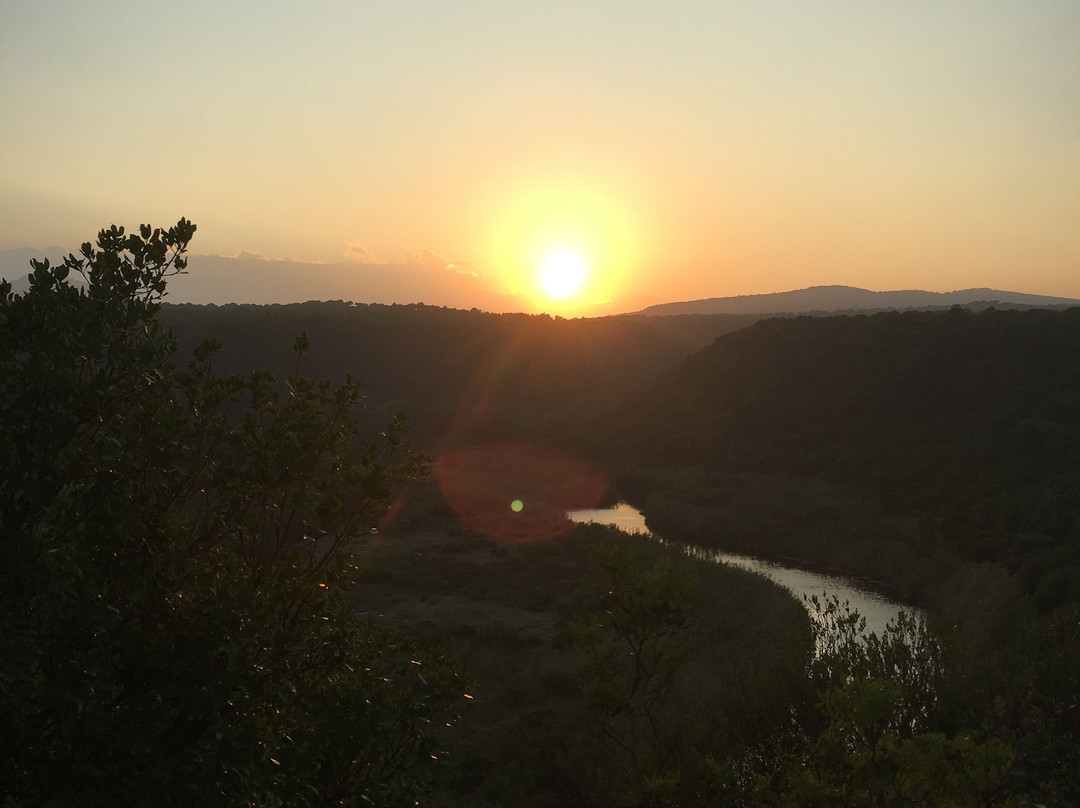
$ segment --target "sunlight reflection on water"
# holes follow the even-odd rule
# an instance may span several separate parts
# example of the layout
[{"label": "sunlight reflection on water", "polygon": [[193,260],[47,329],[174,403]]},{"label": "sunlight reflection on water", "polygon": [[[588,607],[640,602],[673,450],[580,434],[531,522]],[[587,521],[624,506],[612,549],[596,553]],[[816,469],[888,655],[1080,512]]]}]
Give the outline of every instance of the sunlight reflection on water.
[{"label": "sunlight reflection on water", "polygon": [[[914,611],[860,585],[850,578],[816,572],[750,556],[728,553],[692,546],[688,551],[691,555],[736,566],[766,576],[788,589],[807,609],[813,618],[818,616],[806,599],[814,595],[821,599],[823,594],[836,596],[842,604],[846,600],[851,608],[866,618],[866,630],[880,634],[887,624],[902,610]],[[570,511],[567,515],[572,521],[583,523],[592,522],[614,526],[625,532],[654,535],[647,528],[643,514],[631,505],[620,503],[609,508]]]}]

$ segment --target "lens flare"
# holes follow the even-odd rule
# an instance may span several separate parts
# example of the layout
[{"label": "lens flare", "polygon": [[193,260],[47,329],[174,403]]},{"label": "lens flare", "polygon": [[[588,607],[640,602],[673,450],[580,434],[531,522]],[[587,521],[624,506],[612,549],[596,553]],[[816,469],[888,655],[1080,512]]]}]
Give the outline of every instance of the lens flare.
[{"label": "lens flare", "polygon": [[441,456],[435,465],[435,473],[446,501],[460,518],[474,530],[498,541],[513,543],[530,543],[551,539],[570,531],[574,526],[566,512],[595,506],[607,490],[607,481],[601,474],[579,459],[548,448],[527,444],[494,444],[456,449]]}]

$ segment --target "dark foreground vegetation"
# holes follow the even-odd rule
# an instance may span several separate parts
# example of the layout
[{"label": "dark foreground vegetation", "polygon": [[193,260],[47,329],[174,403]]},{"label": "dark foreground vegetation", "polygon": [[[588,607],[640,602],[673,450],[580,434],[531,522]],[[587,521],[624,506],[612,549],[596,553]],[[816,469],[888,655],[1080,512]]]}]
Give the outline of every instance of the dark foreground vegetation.
[{"label": "dark foreground vegetation", "polygon": [[[60,266],[37,265],[27,294],[13,297],[6,282],[0,290],[0,521],[0,786],[6,806],[235,805],[412,805],[424,787],[425,767],[463,699],[459,674],[436,655],[422,653],[358,615],[346,603],[355,573],[344,546],[386,508],[394,484],[416,475],[422,466],[393,425],[374,443],[362,438],[351,415],[359,390],[291,377],[282,396],[266,374],[219,376],[211,371],[214,344],[203,344],[184,368],[173,364],[173,338],[155,319],[167,275],[184,267],[182,253],[195,228],[183,220],[170,230],[106,231]],[[67,283],[72,274],[83,276],[85,289]]]},{"label": "dark foreground vegetation", "polygon": [[362,571],[355,601],[387,624],[418,635],[427,643],[454,648],[474,682],[448,757],[441,761],[437,804],[462,806],[662,804],[714,794],[733,773],[721,770],[728,758],[760,754],[756,741],[789,732],[789,698],[805,689],[804,666],[812,641],[803,609],[764,579],[735,569],[699,563],[644,539],[631,539],[605,527],[583,526],[549,542],[521,545],[496,543],[465,531],[453,537],[439,532],[370,541],[357,554]]},{"label": "dark foreground vegetation", "polygon": [[[36,266],[27,294],[0,293],[0,784],[5,805],[837,806],[1064,806],[1080,804],[1080,530],[1077,519],[1080,414],[1080,316],[1075,312],[958,312],[761,321],[698,317],[575,321],[405,306],[164,307],[160,299],[195,228],[183,220],[172,230],[107,231],[60,267]],[[859,618],[832,601],[813,625],[797,602],[759,576],[695,560],[674,545],[567,522],[566,508],[620,495],[642,505],[651,525],[668,538],[799,559],[873,576],[926,607],[926,621],[905,615],[880,636],[862,637]],[[410,412],[427,458],[406,442],[398,410]]]}]

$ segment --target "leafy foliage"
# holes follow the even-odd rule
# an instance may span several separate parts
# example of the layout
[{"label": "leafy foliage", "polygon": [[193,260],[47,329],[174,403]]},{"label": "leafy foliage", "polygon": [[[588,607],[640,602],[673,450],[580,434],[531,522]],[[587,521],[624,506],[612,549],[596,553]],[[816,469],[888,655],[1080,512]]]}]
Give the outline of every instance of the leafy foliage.
[{"label": "leafy foliage", "polygon": [[691,618],[690,594],[693,581],[668,557],[646,565],[627,542],[600,545],[596,551],[597,563],[608,574],[610,586],[600,615],[574,625],[574,631],[590,662],[582,685],[589,708],[603,736],[626,760],[625,768],[631,775],[626,782],[612,789],[630,804],[643,804],[677,785],[678,771],[672,760],[679,745],[680,726],[672,725],[666,703],[683,662],[682,633]]},{"label": "leafy foliage", "polygon": [[975,646],[951,633],[940,640],[922,619],[902,612],[880,635],[866,633],[863,619],[833,599],[813,604],[821,619],[817,621],[817,653],[808,671],[818,694],[816,713],[800,716],[801,734],[784,754],[759,773],[756,800],[765,806],[968,806],[1073,805],[1080,794],[1075,778],[1077,717],[1074,692],[1077,645],[1075,609],[1028,622],[1028,636],[1002,639],[996,650],[985,642]]},{"label": "leafy foliage", "polygon": [[834,596],[820,599],[815,596],[810,599],[817,640],[816,652],[809,666],[809,679],[820,693],[844,688],[854,681],[875,681],[887,683],[889,707],[889,728],[910,733],[925,728],[934,713],[945,682],[945,665],[941,643],[927,625],[924,618],[904,609],[879,634],[866,632],[865,619]]},{"label": "leafy foliage", "polygon": [[[349,380],[339,386],[292,376],[281,386],[267,373],[221,376],[212,372],[216,343],[202,343],[185,369],[172,362],[175,341],[156,319],[168,277],[185,269],[184,253],[196,227],[184,219],[166,231],[143,225],[136,235],[114,226],[56,267],[36,262],[25,296],[0,286],[0,533],[0,779],[8,805],[85,804],[351,805],[369,802],[411,805],[422,780],[418,767],[439,749],[437,728],[452,720],[458,675],[441,658],[427,659],[346,609],[341,596],[355,575],[346,548],[387,510],[396,482],[423,472],[424,458],[411,452],[398,419],[375,442],[362,441],[355,416],[360,387]],[[306,348],[306,335],[297,341],[298,364]]]}]

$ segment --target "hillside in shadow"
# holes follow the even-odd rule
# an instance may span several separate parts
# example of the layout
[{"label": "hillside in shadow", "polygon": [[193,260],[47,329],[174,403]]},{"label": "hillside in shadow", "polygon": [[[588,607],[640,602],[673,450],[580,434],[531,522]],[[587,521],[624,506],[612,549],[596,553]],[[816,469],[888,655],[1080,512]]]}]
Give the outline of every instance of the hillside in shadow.
[{"label": "hillside in shadow", "polygon": [[[710,544],[725,541],[725,520],[752,502],[772,518],[786,507],[795,521],[800,513],[819,511],[818,524],[794,522],[789,541],[744,538],[748,548],[831,561],[842,560],[843,514],[857,510],[851,503],[830,512],[830,503],[845,498],[883,513],[904,516],[907,526],[893,530],[909,564],[931,556],[942,546],[968,560],[1005,562],[1048,606],[1080,595],[1080,311],[986,311],[974,314],[958,309],[947,312],[766,320],[737,333],[722,336],[595,426],[596,450],[612,463],[631,463],[650,468],[678,466],[698,468],[699,502],[688,502],[685,492],[652,512],[653,523]],[[806,536],[822,530],[816,543]]]},{"label": "hillside in shadow", "polygon": [[266,368],[281,377],[297,371],[297,358],[292,349],[296,336],[307,331],[312,345],[298,369],[309,377],[341,379],[347,374],[363,383],[371,423],[383,425],[389,415],[402,410],[411,420],[413,438],[430,448],[457,440],[477,438],[535,438],[564,441],[574,425],[600,416],[721,334],[735,331],[759,319],[755,316],[618,317],[566,320],[545,315],[497,314],[420,305],[351,304],[338,301],[266,306],[246,305],[204,306],[186,304],[165,306],[160,318],[177,333],[181,355],[187,355],[204,336],[223,342],[214,366],[223,373]]},{"label": "hillside in shadow", "polygon": [[[962,310],[760,320],[751,315],[630,316],[569,320],[538,315],[502,315],[425,306],[393,306],[314,303],[275,306],[167,306],[161,318],[177,332],[183,355],[205,334],[225,343],[215,363],[220,371],[267,369],[341,379],[348,373],[365,384],[365,420],[378,429],[397,411],[409,416],[413,441],[437,457],[457,447],[512,440],[558,449],[603,467],[625,495],[644,508],[652,528],[672,538],[823,565],[877,578],[903,595],[924,602],[956,563],[1001,562],[1047,608],[1080,596],[1080,310]],[[292,342],[306,330],[313,346],[298,365]]]}]

